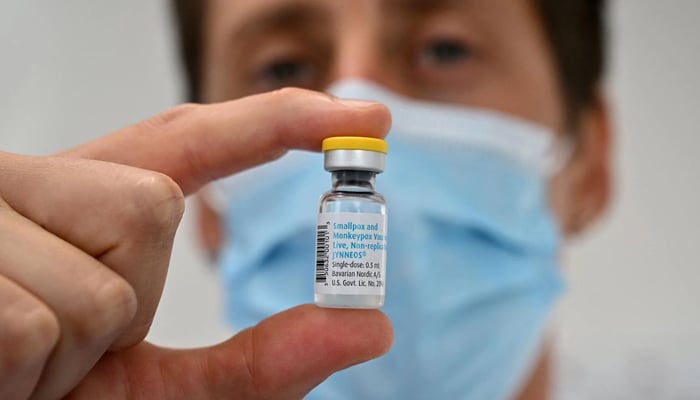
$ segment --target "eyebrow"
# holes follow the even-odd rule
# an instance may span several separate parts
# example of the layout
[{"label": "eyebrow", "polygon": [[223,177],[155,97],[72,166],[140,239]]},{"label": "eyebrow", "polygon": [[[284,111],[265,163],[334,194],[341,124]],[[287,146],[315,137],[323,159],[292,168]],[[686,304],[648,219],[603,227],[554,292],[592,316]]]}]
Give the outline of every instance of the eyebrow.
[{"label": "eyebrow", "polygon": [[322,7],[309,3],[299,3],[295,2],[282,5],[277,5],[271,6],[266,10],[260,11],[252,16],[243,24],[235,29],[233,33],[234,38],[244,38],[269,32],[280,31],[306,31],[317,29],[320,25],[324,25],[329,21],[330,13]]},{"label": "eyebrow", "polygon": [[472,1],[467,0],[386,0],[384,3],[388,11],[399,14],[407,14],[413,16],[424,14],[428,14],[433,12],[450,8],[467,8]]}]

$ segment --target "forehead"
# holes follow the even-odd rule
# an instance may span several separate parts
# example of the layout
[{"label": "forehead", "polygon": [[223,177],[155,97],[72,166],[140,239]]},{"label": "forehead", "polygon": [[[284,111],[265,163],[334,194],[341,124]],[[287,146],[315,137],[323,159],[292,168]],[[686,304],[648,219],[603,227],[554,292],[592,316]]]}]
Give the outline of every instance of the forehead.
[{"label": "forehead", "polygon": [[311,27],[321,24],[327,25],[340,22],[344,19],[355,17],[359,14],[364,18],[372,18],[381,22],[389,22],[405,19],[418,18],[441,12],[456,12],[468,19],[482,20],[489,25],[506,26],[515,22],[532,22],[532,8],[529,0],[234,0],[207,0],[207,22],[216,22],[236,31],[229,34],[241,34],[271,26],[298,27]]}]

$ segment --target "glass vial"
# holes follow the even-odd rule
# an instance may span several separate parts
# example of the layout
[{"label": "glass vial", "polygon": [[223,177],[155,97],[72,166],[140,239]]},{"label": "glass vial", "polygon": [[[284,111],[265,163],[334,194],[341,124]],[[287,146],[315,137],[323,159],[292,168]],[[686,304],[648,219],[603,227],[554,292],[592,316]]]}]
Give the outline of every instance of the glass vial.
[{"label": "glass vial", "polygon": [[345,308],[377,308],[384,305],[387,219],[385,200],[374,188],[375,175],[384,170],[385,157],[387,152],[387,143],[381,139],[361,137],[334,137],[323,140],[324,168],[332,174],[332,189],[321,196],[317,227],[314,303],[322,307]]}]

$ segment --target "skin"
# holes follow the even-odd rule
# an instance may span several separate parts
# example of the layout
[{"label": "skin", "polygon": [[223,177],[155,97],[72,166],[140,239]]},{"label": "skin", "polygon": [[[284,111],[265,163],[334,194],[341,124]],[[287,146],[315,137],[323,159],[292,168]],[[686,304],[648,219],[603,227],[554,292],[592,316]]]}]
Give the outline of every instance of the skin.
[{"label": "skin", "polygon": [[[202,99],[215,102],[288,86],[322,90],[339,79],[360,78],[371,80],[409,97],[495,110],[543,125],[562,138],[577,137],[572,160],[550,181],[550,203],[565,236],[571,236],[587,228],[605,210],[609,196],[609,134],[607,108],[602,95],[581,111],[576,132],[567,132],[561,91],[553,58],[537,15],[528,0],[453,1],[449,0],[345,0],[332,2],[320,0],[208,0],[205,18]],[[200,241],[213,260],[224,240],[219,215],[203,201],[198,204]],[[519,398],[545,399],[549,382],[549,350],[544,349]]]},{"label": "skin", "polygon": [[[388,319],[379,311],[320,309],[312,305],[299,306],[269,318],[215,347],[187,350],[164,349],[143,341],[157,306],[164,282],[174,235],[183,210],[183,197],[212,180],[276,158],[293,148],[318,151],[323,137],[347,134],[386,135],[391,120],[385,107],[368,102],[341,102],[324,95],[296,89],[287,89],[207,106],[181,106],[97,140],[51,157],[29,157],[0,152],[0,399],[95,399],[300,398],[333,372],[384,354],[391,344],[392,332]],[[335,46],[332,54],[351,54],[335,60],[319,85],[297,85],[318,88],[341,76],[361,76],[377,80],[405,94],[498,109],[556,128],[561,126],[558,93],[551,77],[551,68],[534,56],[496,61],[508,53],[491,50],[482,53],[485,64],[472,70],[479,80],[460,75],[460,67],[432,77],[431,55],[418,57],[424,62],[415,76],[388,75],[381,52],[371,45],[371,33],[381,30],[381,2],[346,2],[333,2],[335,20],[346,21],[324,34],[357,53],[348,53]],[[574,160],[552,182],[552,203],[566,232],[580,230],[600,213],[607,197],[607,126],[604,103],[598,102],[581,114],[580,139]],[[274,89],[261,80],[245,79],[262,86],[239,87],[237,81],[226,82],[222,73],[239,71],[224,63],[227,25],[215,22],[239,18],[221,2],[209,7],[205,96],[211,102]],[[494,10],[479,17],[482,23],[502,19],[503,29],[517,29],[522,47],[543,51],[541,34],[524,4],[503,8],[506,0],[490,0],[488,8],[500,5],[502,14]],[[237,0],[241,17],[260,5],[278,7],[272,3]],[[451,83],[439,80],[454,77],[473,94],[449,93]],[[511,96],[514,87],[529,94],[517,100]],[[483,82],[488,79],[502,90],[488,89]],[[340,334],[349,328],[359,333],[350,337]],[[351,35],[365,23],[366,34]],[[426,83],[420,87],[405,87],[411,81]],[[532,74],[522,77],[521,67]]]},{"label": "skin", "polygon": [[[215,347],[187,350],[164,349],[144,342],[162,291],[174,236],[184,208],[184,197],[211,180],[278,158],[290,147],[318,151],[323,137],[357,131],[383,138],[391,121],[386,107],[375,103],[339,101],[323,94],[294,88],[213,105],[185,105],[53,157],[30,157],[0,152],[0,399],[161,399],[237,398],[298,399],[333,372],[384,354],[392,342],[392,329],[386,317],[379,311],[321,309],[312,305],[303,305],[270,317]],[[347,329],[354,329],[359,335],[341,335]]]},{"label": "skin", "polygon": [[[289,86],[321,90],[339,79],[362,78],[380,83],[397,92],[411,97],[496,110],[543,125],[560,137],[576,137],[573,157],[564,169],[550,180],[550,203],[565,235],[570,236],[586,228],[605,211],[610,192],[609,169],[610,132],[606,104],[601,93],[588,107],[580,110],[577,132],[570,132],[565,127],[563,103],[552,56],[537,16],[527,0],[458,1],[386,0],[352,0],[328,2],[321,0],[240,0],[233,2],[222,0],[208,0],[205,17],[202,98],[207,102],[215,102]],[[215,212],[202,205],[200,230],[203,244],[214,257],[223,240]]]}]

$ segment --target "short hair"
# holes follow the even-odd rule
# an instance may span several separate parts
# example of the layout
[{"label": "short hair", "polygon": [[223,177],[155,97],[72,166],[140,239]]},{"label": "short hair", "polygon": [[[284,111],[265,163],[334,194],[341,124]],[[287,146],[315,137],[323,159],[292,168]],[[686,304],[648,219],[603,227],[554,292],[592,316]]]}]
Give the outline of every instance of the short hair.
[{"label": "short hair", "polygon": [[172,1],[180,51],[179,52],[180,59],[184,68],[184,73],[186,81],[186,96],[189,101],[196,102],[201,101],[200,95],[202,61],[204,7],[203,0],[174,0]]},{"label": "short hair", "polygon": [[[605,18],[605,0],[531,0],[540,19],[550,46],[565,107],[566,121],[569,128],[576,128],[581,111],[595,103],[597,87],[603,78],[605,67],[605,47],[606,43]],[[173,0],[181,57],[184,66],[187,83],[186,87],[188,100],[196,102],[201,100],[200,95],[201,91],[204,0]]]},{"label": "short hair", "polygon": [[532,0],[546,34],[554,60],[565,108],[567,128],[576,128],[581,111],[595,104],[598,88],[603,79],[606,67],[606,0]]}]

